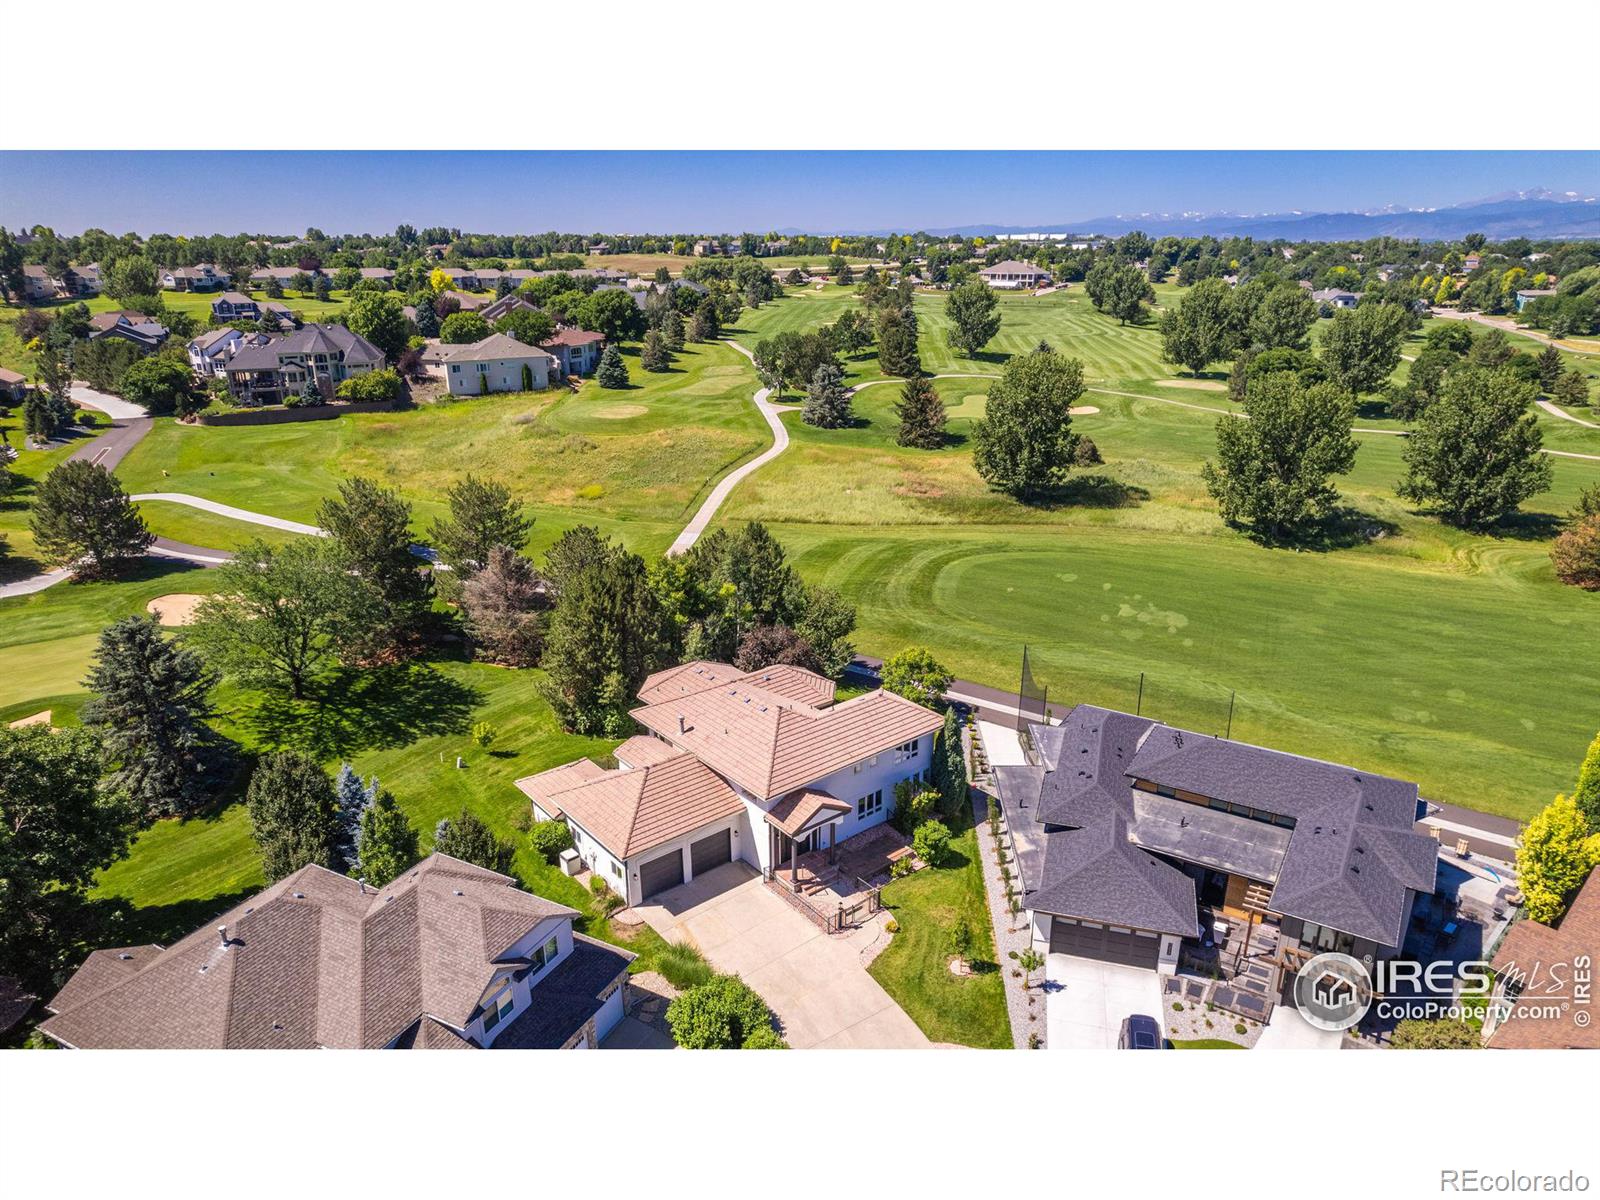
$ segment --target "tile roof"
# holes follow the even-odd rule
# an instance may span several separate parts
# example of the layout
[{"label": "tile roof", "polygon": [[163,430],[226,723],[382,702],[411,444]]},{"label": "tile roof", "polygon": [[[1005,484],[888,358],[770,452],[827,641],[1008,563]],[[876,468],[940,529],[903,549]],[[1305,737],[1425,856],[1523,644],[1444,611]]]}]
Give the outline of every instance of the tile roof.
[{"label": "tile roof", "polygon": [[550,337],[544,340],[540,345],[556,345],[581,346],[606,340],[602,333],[571,327],[564,327],[559,329]]},{"label": "tile roof", "polygon": [[669,758],[642,767],[605,772],[600,778],[559,793],[554,798],[568,818],[588,832],[619,859],[625,859],[695,830],[708,823],[743,812],[743,802],[727,782],[692,754],[678,753]]},{"label": "tile roof", "polygon": [[642,725],[703,759],[711,768],[763,800],[776,797],[919,736],[934,733],[943,723],[939,714],[882,689],[821,710],[749,682],[748,675],[703,690],[649,704],[631,713]]},{"label": "tile roof", "polygon": [[[81,990],[98,989],[79,1001],[63,988],[62,1008],[41,1027],[50,1036],[73,1047],[210,1048],[383,1047],[426,1015],[457,1028],[465,1027],[506,951],[545,918],[576,916],[573,910],[520,890],[512,878],[436,853],[382,889],[363,888],[356,881],[314,865],[301,869],[141,964],[124,978],[99,987],[105,968],[98,965]],[[215,926],[226,928],[226,943]]]},{"label": "tile roof", "polygon": [[663,761],[679,753],[676,749],[662,739],[648,735],[636,735],[629,738],[616,748],[613,754],[618,761],[632,768],[639,768]]},{"label": "tile roof", "polygon": [[826,791],[804,788],[790,793],[776,802],[766,814],[767,821],[791,837],[797,836],[804,832],[815,818],[822,813],[849,814],[852,805],[841,801]]},{"label": "tile roof", "polygon": [[647,676],[640,688],[638,698],[647,704],[651,704],[700,691],[716,684],[730,682],[742,673],[736,668],[728,664],[705,660],[696,660],[658,671]]},{"label": "tile roof", "polygon": [[[1522,989],[1511,1009],[1492,1034],[1487,1045],[1496,1049],[1600,1048],[1600,1029],[1592,1020],[1581,1026],[1573,1018],[1578,1009],[1574,965],[1579,956],[1593,957],[1600,946],[1600,869],[1591,872],[1559,923],[1554,927],[1527,919],[1512,925],[1491,963],[1502,984],[1515,977]],[[1533,1015],[1551,1006],[1561,1010],[1558,1016]]]},{"label": "tile roof", "polygon": [[562,792],[603,777],[606,770],[586,757],[515,781],[515,786],[552,817],[564,815],[553,797]]}]

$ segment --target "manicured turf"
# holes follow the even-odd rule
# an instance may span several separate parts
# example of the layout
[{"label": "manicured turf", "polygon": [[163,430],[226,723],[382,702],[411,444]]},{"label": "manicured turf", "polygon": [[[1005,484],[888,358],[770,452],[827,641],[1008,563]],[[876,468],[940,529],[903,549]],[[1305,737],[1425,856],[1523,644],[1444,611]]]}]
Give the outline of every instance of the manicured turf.
[{"label": "manicured turf", "polygon": [[1249,1048],[1241,1044],[1223,1039],[1208,1038],[1210,1039],[1170,1040],[1170,1044],[1173,1049],[1184,1050],[1243,1050]]},{"label": "manicured turf", "polygon": [[[884,886],[881,900],[899,926],[889,945],[872,963],[868,970],[931,1040],[985,1048],[1009,1048],[1012,1044],[1001,965],[996,962],[974,829],[968,828],[952,840],[950,860],[944,867],[927,869]],[[948,932],[958,916],[965,916],[975,934],[974,973],[960,978],[949,972]]]},{"label": "manicured turf", "polygon": [[5,543],[0,552],[0,583],[36,573],[45,567],[34,556],[34,541],[29,525],[28,509],[35,486],[40,480],[81,446],[108,426],[109,419],[98,413],[81,410],[84,420],[59,436],[58,443],[46,449],[34,450],[26,448],[21,409],[0,410],[0,434],[19,457],[6,468],[14,485],[7,493],[0,493],[0,539]]}]

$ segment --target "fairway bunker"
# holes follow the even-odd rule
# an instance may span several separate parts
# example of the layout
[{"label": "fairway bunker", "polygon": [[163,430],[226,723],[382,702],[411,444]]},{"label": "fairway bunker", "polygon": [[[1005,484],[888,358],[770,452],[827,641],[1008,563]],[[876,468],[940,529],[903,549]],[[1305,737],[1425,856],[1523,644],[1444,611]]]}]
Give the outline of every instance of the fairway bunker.
[{"label": "fairway bunker", "polygon": [[621,420],[643,415],[648,412],[648,408],[642,405],[634,404],[617,404],[596,408],[591,414],[595,419],[608,420]]},{"label": "fairway bunker", "polygon": [[1081,416],[1097,414],[1101,410],[1096,406],[1085,405],[1087,406],[1074,406],[1069,411],[1071,416]]},{"label": "fairway bunker", "polygon": [[197,594],[173,593],[154,598],[146,604],[147,612],[155,615],[163,626],[183,626],[193,623],[195,609],[205,597]]},{"label": "fairway bunker", "polygon": [[12,729],[19,729],[34,726],[50,726],[52,719],[52,710],[43,710],[33,714],[10,722],[8,727]]},{"label": "fairway bunker", "polygon": [[1168,379],[1156,381],[1158,386],[1216,392],[1225,391],[1227,387],[1226,383],[1214,380],[1194,379]]}]

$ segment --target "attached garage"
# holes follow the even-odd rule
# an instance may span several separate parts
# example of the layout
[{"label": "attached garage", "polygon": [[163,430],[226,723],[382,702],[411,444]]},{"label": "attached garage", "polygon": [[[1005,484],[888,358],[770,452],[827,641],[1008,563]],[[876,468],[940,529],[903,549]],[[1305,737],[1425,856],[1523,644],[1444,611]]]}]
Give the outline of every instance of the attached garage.
[{"label": "attached garage", "polygon": [[1157,969],[1161,937],[1153,933],[1146,934],[1135,931],[1119,931],[1104,926],[1073,922],[1064,917],[1052,916],[1049,947],[1052,953],[1062,953],[1106,962]]},{"label": "attached garage", "polygon": [[697,876],[718,866],[732,861],[731,829],[725,829],[717,833],[691,843],[690,848],[690,859],[693,876]]},{"label": "attached garage", "polygon": [[646,899],[656,893],[678,885],[684,882],[682,850],[675,850],[665,855],[642,863],[640,869],[640,890],[641,900]]}]

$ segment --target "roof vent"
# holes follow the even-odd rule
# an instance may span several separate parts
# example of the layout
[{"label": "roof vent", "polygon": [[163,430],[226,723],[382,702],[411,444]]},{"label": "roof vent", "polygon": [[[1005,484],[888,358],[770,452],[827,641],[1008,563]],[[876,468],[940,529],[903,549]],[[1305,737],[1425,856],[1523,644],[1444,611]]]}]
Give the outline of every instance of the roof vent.
[{"label": "roof vent", "polygon": [[1352,864],[1350,868],[1351,873],[1359,874],[1360,872],[1359,866]]},{"label": "roof vent", "polygon": [[283,1026],[280,1022],[274,1021],[272,1026],[273,1030],[281,1032],[283,1030]]},{"label": "roof vent", "polygon": [[130,961],[133,957],[131,953],[123,952],[118,955],[119,960]]},{"label": "roof vent", "polygon": [[219,935],[221,945],[225,947],[229,944],[226,924],[218,924],[217,931]]},{"label": "roof vent", "polygon": [[455,896],[460,897],[464,895],[463,891],[459,889],[456,889],[452,891]]},{"label": "roof vent", "polygon": [[293,898],[298,899],[304,899],[305,897],[303,892],[296,891],[292,893]]}]

